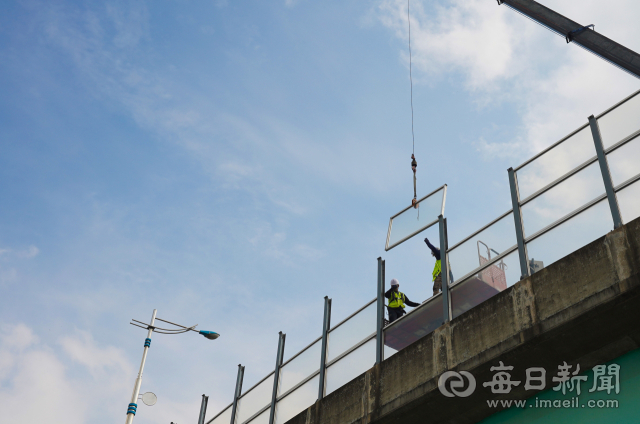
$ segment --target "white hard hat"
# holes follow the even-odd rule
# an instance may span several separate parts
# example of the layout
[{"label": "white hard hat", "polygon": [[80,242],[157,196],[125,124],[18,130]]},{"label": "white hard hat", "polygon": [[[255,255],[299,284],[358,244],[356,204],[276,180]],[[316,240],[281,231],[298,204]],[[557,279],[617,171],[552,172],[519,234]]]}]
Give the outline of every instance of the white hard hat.
[{"label": "white hard hat", "polygon": [[392,279],[390,284],[392,285],[390,286],[399,286],[399,282],[396,278]]}]

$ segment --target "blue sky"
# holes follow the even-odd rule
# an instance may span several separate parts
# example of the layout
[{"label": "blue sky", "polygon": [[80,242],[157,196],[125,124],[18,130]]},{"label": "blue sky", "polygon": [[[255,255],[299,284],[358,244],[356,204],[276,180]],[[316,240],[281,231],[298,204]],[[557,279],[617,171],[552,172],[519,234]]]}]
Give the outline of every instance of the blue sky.
[{"label": "blue sky", "polygon": [[[158,394],[158,405],[140,408],[136,423],[196,420],[202,392],[210,396],[209,417],[231,401],[238,362],[246,365],[245,388],[273,369],[278,330],[287,333],[286,358],[320,335],[324,295],[332,297],[334,323],[375,297],[376,257],[386,258],[388,278],[397,277],[412,300],[424,300],[430,293],[431,258],[420,240],[413,240],[384,253],[388,218],[411,202],[411,124],[405,1],[169,1],[46,2],[36,1],[4,2],[0,16],[0,263],[0,406],[16,422],[106,423],[123,419],[142,351],[144,332],[128,324],[130,318],[148,320],[154,307],[161,318],[217,331],[223,336],[213,343],[195,335],[154,336],[141,390]],[[587,116],[600,112],[640,88],[639,81],[491,0],[412,1],[412,30],[415,133],[419,196],[448,183],[446,214],[453,243],[510,208],[507,171],[586,122]],[[598,0],[542,2],[582,24],[596,23],[596,30],[640,52],[637,1],[618,0],[605,7]],[[40,406],[24,409],[25,399]],[[435,229],[426,234],[437,241]]]}]

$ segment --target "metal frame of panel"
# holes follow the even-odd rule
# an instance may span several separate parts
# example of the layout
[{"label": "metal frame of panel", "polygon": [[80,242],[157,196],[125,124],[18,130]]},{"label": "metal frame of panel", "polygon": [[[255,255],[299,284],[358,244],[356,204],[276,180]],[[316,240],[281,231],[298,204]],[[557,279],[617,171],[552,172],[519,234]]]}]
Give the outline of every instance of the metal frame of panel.
[{"label": "metal frame of panel", "polygon": [[[385,247],[385,251],[388,251],[404,242],[425,230],[439,222],[437,218],[422,228],[403,238],[397,242],[389,246],[389,240],[391,233],[392,229],[392,225],[393,219],[405,212],[414,207],[411,205],[404,209],[394,215],[390,218],[387,237]],[[441,207],[440,215],[444,215],[445,204],[446,202],[447,184],[442,185],[416,202],[419,203],[418,204],[443,189],[443,195]]]}]

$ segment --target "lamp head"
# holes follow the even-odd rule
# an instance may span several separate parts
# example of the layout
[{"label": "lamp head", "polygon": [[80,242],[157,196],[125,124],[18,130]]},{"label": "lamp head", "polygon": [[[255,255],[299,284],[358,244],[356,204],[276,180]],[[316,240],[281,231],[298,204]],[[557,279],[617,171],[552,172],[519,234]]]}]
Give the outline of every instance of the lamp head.
[{"label": "lamp head", "polygon": [[206,338],[211,340],[215,340],[216,339],[220,336],[218,333],[211,331],[206,331],[202,330],[198,333],[201,334]]}]

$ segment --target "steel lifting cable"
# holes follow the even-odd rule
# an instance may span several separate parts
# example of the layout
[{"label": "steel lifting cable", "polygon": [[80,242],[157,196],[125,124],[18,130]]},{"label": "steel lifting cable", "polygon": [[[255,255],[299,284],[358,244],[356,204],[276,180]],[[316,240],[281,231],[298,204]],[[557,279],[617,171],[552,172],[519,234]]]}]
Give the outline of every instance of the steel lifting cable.
[{"label": "steel lifting cable", "polygon": [[407,9],[408,31],[409,50],[410,56],[410,91],[411,117],[412,139],[412,151],[411,160],[412,158],[411,167],[413,172],[413,176],[414,196],[412,200],[412,206],[416,209],[418,209],[417,219],[419,220],[419,212],[417,200],[417,191],[416,187],[417,183],[416,174],[417,166],[417,162],[415,158],[415,145],[414,122],[413,100],[412,79],[412,61],[411,42],[410,19],[410,0],[407,0]]},{"label": "steel lifting cable", "polygon": [[410,64],[410,76],[411,110],[411,119],[412,139],[412,143],[411,168],[413,172],[413,176],[414,196],[412,201],[412,205],[414,208],[418,208],[417,200],[416,181],[416,176],[417,162],[415,158],[415,146],[414,123],[413,101],[412,88],[412,62],[411,41],[410,18],[410,0],[407,0],[407,12],[408,28],[409,42]]}]

